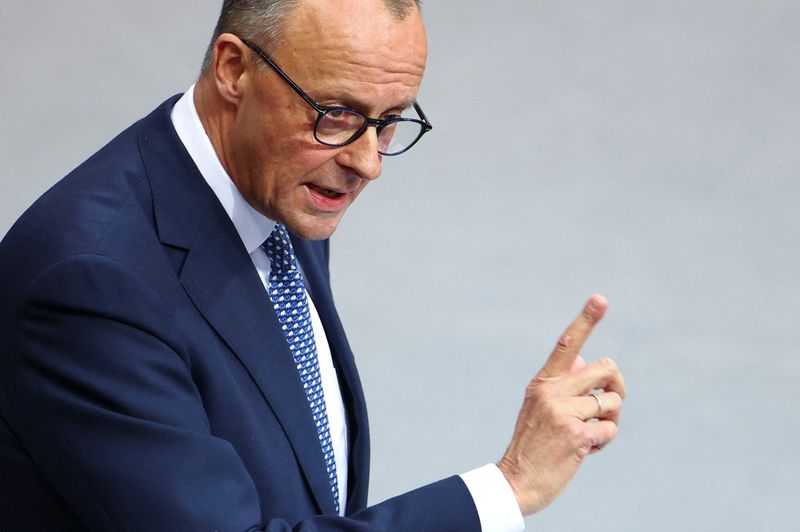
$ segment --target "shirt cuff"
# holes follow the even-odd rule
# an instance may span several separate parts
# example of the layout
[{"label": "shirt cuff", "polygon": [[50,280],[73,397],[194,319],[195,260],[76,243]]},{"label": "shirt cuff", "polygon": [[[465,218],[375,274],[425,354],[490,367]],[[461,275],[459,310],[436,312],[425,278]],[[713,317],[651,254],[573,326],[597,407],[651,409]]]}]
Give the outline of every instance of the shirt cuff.
[{"label": "shirt cuff", "polygon": [[479,516],[482,532],[518,532],[524,530],[525,526],[522,514],[510,485],[503,474],[495,464],[489,464],[460,475],[467,487],[472,497]]}]

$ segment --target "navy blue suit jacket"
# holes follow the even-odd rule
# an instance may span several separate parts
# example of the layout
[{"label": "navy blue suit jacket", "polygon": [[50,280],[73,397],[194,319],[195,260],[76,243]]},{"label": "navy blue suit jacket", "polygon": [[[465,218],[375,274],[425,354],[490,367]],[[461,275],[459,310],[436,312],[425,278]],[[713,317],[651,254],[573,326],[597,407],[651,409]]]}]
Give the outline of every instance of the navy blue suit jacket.
[{"label": "navy blue suit jacket", "polygon": [[455,476],[367,508],[369,453],[367,414],[354,360],[332,301],[328,270],[328,241],[293,241],[330,343],[348,416],[351,455],[346,519],[335,514],[322,455],[308,405],[287,346],[258,275],[232,223],[178,139],[168,116],[176,96],[120,135],[45,194],[18,221],[0,245],[0,526],[3,530],[206,531],[285,530],[479,530],[477,514],[467,489]]}]

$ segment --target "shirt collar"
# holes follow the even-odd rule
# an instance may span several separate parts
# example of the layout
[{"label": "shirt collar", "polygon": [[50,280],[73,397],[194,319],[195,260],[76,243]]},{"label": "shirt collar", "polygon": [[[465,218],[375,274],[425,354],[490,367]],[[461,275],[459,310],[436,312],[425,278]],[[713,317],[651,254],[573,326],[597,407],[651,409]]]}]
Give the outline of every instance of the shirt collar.
[{"label": "shirt collar", "polygon": [[251,254],[260,247],[275,227],[275,222],[255,210],[243,197],[222,165],[200,120],[193,99],[195,85],[192,85],[174,106],[171,115],[172,122],[178,135],[204,179],[213,191],[233,223],[248,253]]}]

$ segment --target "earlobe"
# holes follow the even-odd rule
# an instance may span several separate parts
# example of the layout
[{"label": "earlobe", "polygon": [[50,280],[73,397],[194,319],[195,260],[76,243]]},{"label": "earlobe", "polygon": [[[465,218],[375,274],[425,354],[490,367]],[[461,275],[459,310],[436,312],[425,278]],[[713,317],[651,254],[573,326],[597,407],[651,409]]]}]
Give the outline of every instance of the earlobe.
[{"label": "earlobe", "polygon": [[247,80],[246,56],[245,45],[233,34],[222,34],[217,39],[214,45],[214,58],[212,64],[213,74],[219,95],[229,103],[236,104],[241,99],[244,86]]}]

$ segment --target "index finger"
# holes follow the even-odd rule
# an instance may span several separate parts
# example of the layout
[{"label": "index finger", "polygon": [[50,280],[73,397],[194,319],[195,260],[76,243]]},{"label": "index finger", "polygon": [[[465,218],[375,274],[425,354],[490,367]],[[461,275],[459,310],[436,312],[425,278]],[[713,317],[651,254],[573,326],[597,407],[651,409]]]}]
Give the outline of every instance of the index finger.
[{"label": "index finger", "polygon": [[592,331],[596,323],[603,317],[608,305],[606,298],[596,293],[586,303],[581,313],[569,326],[559,339],[557,344],[540,373],[541,376],[556,376],[569,374],[582,348]]}]

